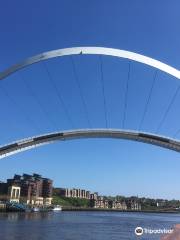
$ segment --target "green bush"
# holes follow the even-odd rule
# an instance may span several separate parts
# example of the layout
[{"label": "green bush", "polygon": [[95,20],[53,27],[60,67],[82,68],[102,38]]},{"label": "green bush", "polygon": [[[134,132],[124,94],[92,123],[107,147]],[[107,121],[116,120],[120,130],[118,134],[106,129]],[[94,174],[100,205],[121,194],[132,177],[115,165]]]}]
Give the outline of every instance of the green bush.
[{"label": "green bush", "polygon": [[90,207],[90,200],[86,199],[72,198],[68,198],[57,196],[53,196],[53,201],[51,202],[55,205],[67,206],[82,207]]}]

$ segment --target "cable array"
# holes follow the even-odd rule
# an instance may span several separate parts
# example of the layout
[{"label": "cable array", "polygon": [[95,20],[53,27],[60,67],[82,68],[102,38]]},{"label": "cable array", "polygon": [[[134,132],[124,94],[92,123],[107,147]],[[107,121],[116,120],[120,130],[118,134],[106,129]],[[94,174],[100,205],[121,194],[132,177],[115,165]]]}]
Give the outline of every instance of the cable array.
[{"label": "cable array", "polygon": [[51,74],[50,73],[50,72],[46,63],[44,62],[42,62],[43,65],[47,74],[49,81],[52,85],[55,91],[59,102],[61,106],[62,106],[66,116],[72,128],[74,128],[74,125],[72,120],[69,114],[68,110],[64,101],[62,97],[62,95],[59,89],[58,89],[56,84]]},{"label": "cable array", "polygon": [[79,90],[80,95],[83,105],[85,113],[85,117],[86,116],[89,128],[91,128],[91,125],[89,117],[86,103],[84,97],[83,92],[81,88],[80,81],[79,83],[79,78],[77,73],[75,64],[74,60],[72,56],[70,56],[70,58],[72,65],[74,77]]},{"label": "cable array", "polygon": [[169,104],[163,116],[161,121],[160,122],[156,130],[156,132],[157,134],[164,123],[169,112],[178,94],[180,89],[180,86],[178,86]]},{"label": "cable array", "polygon": [[107,129],[108,127],[107,112],[107,108],[105,95],[104,80],[103,68],[103,64],[101,55],[99,56],[100,62],[100,67],[101,79],[100,77],[101,81],[102,91],[103,97],[104,109],[105,119],[105,124]]},{"label": "cable array", "polygon": [[49,118],[49,114],[46,110],[41,103],[39,99],[36,95],[35,93],[28,83],[22,76],[21,78],[23,82],[26,87],[27,90],[34,99],[39,106],[41,110],[45,116],[53,130],[54,130],[54,126],[55,127],[58,129],[57,125],[53,120]]},{"label": "cable array", "polygon": [[130,64],[131,64],[129,60],[128,69],[128,73],[126,85],[125,96],[124,111],[123,117],[122,128],[124,128],[125,124],[126,117],[127,105],[128,94],[129,88],[130,73],[130,66],[131,68]]},{"label": "cable array", "polygon": [[157,71],[158,73],[157,69],[154,74],[150,90],[148,97],[146,102],[145,107],[141,120],[139,127],[138,131],[139,130],[140,131],[142,127],[144,120],[148,109],[148,105],[149,106],[152,95],[152,94],[154,87],[157,76]]},{"label": "cable array", "polygon": [[[57,97],[59,106],[63,109],[67,119],[73,129],[75,128],[73,121],[66,104],[62,96],[62,93],[58,86],[49,69],[47,62],[41,62],[47,75],[47,77]],[[76,83],[79,91],[79,95],[82,103],[82,106],[84,110],[85,120],[87,119],[88,127],[92,129],[87,106],[87,105],[81,84],[78,74],[75,62],[73,56],[70,56],[70,60],[72,65],[72,70],[74,77]],[[99,55],[100,80],[103,100],[104,115],[105,119],[105,127],[107,128],[109,127],[107,102],[105,84],[105,76],[104,72],[103,59],[101,55]],[[27,81],[21,76],[23,82],[31,96],[36,102],[44,115],[46,120],[48,120],[50,126],[54,129],[54,128],[58,129],[57,123],[51,118],[49,113],[45,107],[44,107],[36,93],[33,90]],[[156,70],[153,75],[152,80],[148,94],[140,121],[138,131],[141,131],[143,125],[148,111],[149,106],[151,102],[152,96],[155,86],[158,74],[158,70]],[[131,61],[128,62],[127,79],[125,85],[124,101],[122,121],[122,128],[125,129],[127,114],[128,102],[129,88],[131,72]],[[28,115],[26,111],[20,105],[19,107],[17,103],[13,98],[1,84],[0,88],[3,93],[16,107],[18,106],[20,111],[23,116],[30,125],[32,127],[38,132],[40,132],[39,128],[32,119]],[[180,89],[180,84],[176,89],[164,113],[156,129],[155,133],[158,133],[161,129],[179,93]],[[180,132],[180,129],[174,134],[175,138]]]}]

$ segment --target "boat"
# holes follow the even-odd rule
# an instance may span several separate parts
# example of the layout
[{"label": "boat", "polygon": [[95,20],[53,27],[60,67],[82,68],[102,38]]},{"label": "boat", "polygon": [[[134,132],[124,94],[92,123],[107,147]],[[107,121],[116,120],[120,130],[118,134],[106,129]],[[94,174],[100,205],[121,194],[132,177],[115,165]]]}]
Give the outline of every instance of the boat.
[{"label": "boat", "polygon": [[22,204],[15,202],[7,202],[6,205],[6,210],[9,211],[16,211],[25,212],[27,208],[28,207],[24,204]]},{"label": "boat", "polygon": [[54,206],[55,207],[51,210],[53,211],[57,212],[55,211],[61,211],[62,209],[63,208],[59,205],[58,205]]},{"label": "boat", "polygon": [[33,212],[39,212],[41,210],[37,207],[34,207],[30,210]]}]

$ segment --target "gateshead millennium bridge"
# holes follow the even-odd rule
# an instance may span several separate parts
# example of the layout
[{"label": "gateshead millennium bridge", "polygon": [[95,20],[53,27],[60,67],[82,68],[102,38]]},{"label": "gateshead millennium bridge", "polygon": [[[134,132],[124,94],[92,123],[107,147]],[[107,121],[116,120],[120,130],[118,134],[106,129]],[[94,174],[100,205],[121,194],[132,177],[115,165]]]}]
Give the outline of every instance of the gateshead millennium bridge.
[{"label": "gateshead millennium bridge", "polygon": [[[80,138],[108,138],[125,139],[142,142],[150,144],[156,145],[179,152],[180,150],[180,142],[179,140],[166,137],[151,133],[146,133],[139,131],[134,131],[122,129],[111,129],[108,128],[104,129],[83,129],[64,131],[60,131],[43,135],[28,138],[21,140],[16,141],[10,144],[5,145],[0,147],[0,158],[3,158],[21,151],[27,150],[45,144],[52,143],[52,142],[68,140]],[[123,58],[142,63],[155,68],[168,74],[174,77],[179,80],[180,78],[180,71],[172,67],[157,60],[135,53],[123,50],[109,48],[97,47],[76,47],[72,48],[60,49],[43,53],[29,58],[19,63],[12,66],[4,71],[0,73],[0,80],[3,80],[13,73],[22,69],[32,64],[52,58],[60,57],[70,55],[85,55],[89,54],[98,55],[104,55],[111,56],[119,58]]]}]

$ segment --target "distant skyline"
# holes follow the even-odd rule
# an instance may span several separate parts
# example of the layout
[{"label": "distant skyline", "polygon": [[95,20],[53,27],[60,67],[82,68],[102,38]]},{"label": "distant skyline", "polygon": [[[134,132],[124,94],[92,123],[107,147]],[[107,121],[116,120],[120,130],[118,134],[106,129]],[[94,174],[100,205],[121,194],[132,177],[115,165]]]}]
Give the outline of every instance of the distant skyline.
[{"label": "distant skyline", "polygon": [[[97,193],[100,197],[99,192],[94,189],[93,191],[91,187],[91,190],[86,188],[83,188],[83,189],[77,186],[76,187],[72,186],[67,187],[66,185],[60,185],[54,186],[53,184],[53,188],[56,189],[67,189],[71,190],[75,189],[79,189],[83,190],[88,191],[91,193]],[[147,196],[146,197],[142,195],[143,196],[133,195],[123,195],[120,193],[115,193],[117,194],[107,195],[103,194],[100,196],[112,197],[120,196],[125,197],[132,197],[145,198],[149,198],[151,197]],[[30,173],[22,172],[24,173],[19,173],[18,175],[23,176],[23,174],[34,175],[32,174],[37,174],[41,176],[43,178],[48,178],[48,176],[43,176],[40,174],[36,172],[30,172],[32,173],[28,172]],[[11,177],[10,179],[14,178],[15,174],[16,175],[18,174],[14,173]],[[7,179],[3,182],[7,182],[8,179]],[[161,199],[162,198],[158,198],[153,198],[156,199]],[[169,199],[172,200],[178,200],[176,199]],[[162,199],[165,200],[167,199],[163,198]],[[52,180],[53,182],[53,179],[49,179]],[[1,183],[1,178],[0,181]]]},{"label": "distant skyline", "polygon": [[[21,71],[0,82],[0,102],[1,114],[0,121],[0,145],[22,138],[64,129],[89,128],[88,118],[93,128],[105,128],[107,123],[109,128],[123,128],[124,108],[126,107],[124,129],[138,130],[141,122],[156,70],[141,64],[122,59],[104,56],[100,60],[99,56],[76,56],[72,58],[66,57],[49,60],[45,63],[51,75],[50,79],[43,63],[39,63]],[[180,30],[177,24],[180,20],[179,9],[180,5],[179,1],[154,1],[107,0],[91,1],[83,0],[37,1],[25,2],[21,0],[17,2],[7,1],[1,4],[0,26],[2,31],[0,49],[0,72],[11,65],[36,54],[55,49],[77,46],[97,46],[117,48],[136,52],[157,59],[180,70],[179,48]],[[31,173],[36,172],[53,179],[55,186],[78,187],[97,191],[102,195],[114,195],[119,194],[127,196],[134,195],[156,198],[180,199],[179,182],[180,155],[176,152],[145,144],[125,140],[103,139],[81,139],[47,145],[0,160],[0,180],[5,180],[14,174]],[[177,79],[158,71],[146,113],[141,127],[142,131],[155,133],[180,83]],[[178,93],[158,133],[172,138],[179,128],[180,112],[179,107],[180,93]],[[61,96],[65,106],[58,97],[58,92]],[[129,80],[127,73],[130,65]],[[103,70],[103,87],[102,84],[102,74]],[[127,85],[129,90],[126,95]],[[67,119],[69,114],[71,121]],[[180,138],[179,133],[176,138]]]}]

